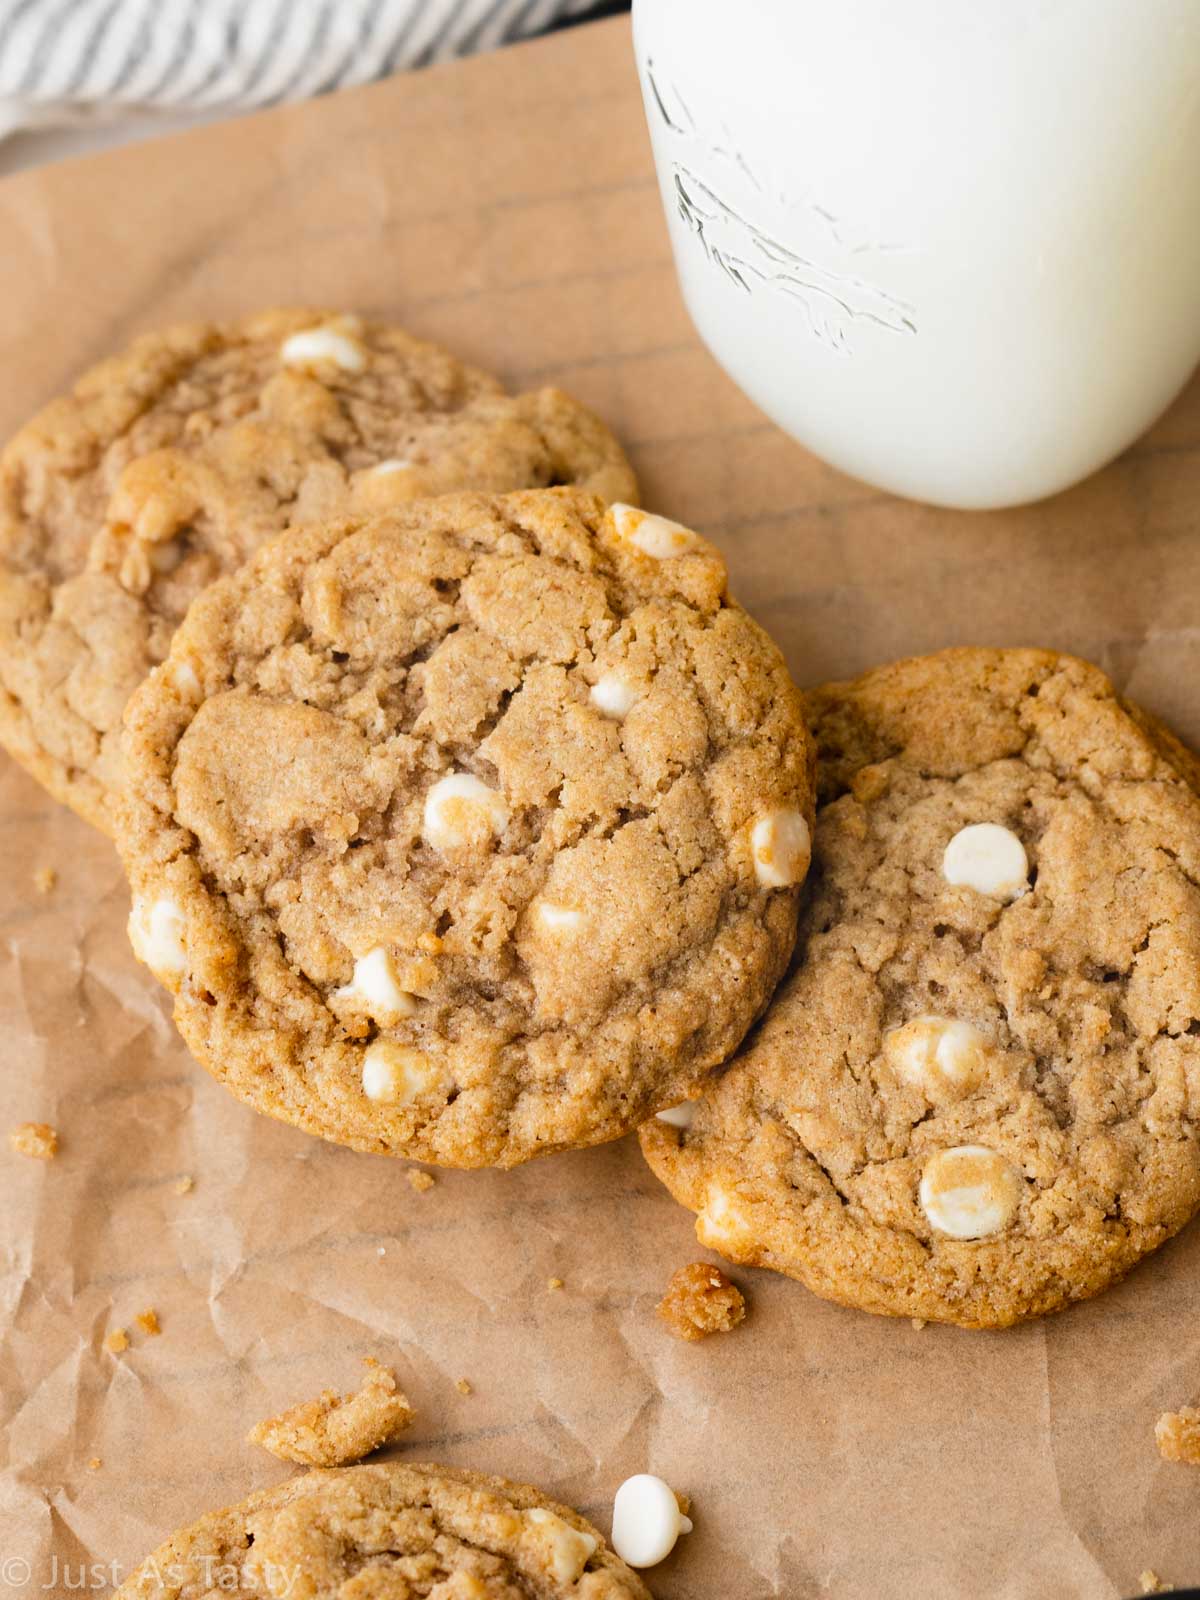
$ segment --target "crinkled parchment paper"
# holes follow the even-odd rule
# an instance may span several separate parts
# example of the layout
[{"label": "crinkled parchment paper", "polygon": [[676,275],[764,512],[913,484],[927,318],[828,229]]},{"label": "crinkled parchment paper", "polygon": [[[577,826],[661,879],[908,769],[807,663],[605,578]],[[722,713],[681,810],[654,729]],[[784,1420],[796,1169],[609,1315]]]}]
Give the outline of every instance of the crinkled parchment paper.
[{"label": "crinkled parchment paper", "polygon": [[[650,1580],[662,1600],[764,1600],[768,1597],[1113,1597],[1134,1593],[1147,1566],[1171,1581],[1200,1580],[1200,1473],[1158,1462],[1151,1431],[1159,1410],[1200,1398],[1200,1226],[1108,1294],[1047,1323],[993,1336],[882,1321],[832,1307],[768,1273],[738,1272],[753,1308],[743,1328],[695,1347],[674,1343],[652,1312],[670,1270],[699,1255],[690,1224],[643,1167],[633,1140],[503,1174],[441,1174],[430,1193],[414,1193],[400,1164],[329,1147],[245,1111],[192,1064],[125,941],[126,893],[110,847],[0,760],[0,1129],[34,1118],[61,1129],[62,1154],[46,1167],[0,1149],[0,1595],[99,1588],[183,1522],[284,1475],[282,1466],[240,1442],[251,1422],[328,1384],[354,1385],[365,1353],[395,1364],[421,1415],[403,1451],[535,1480],[606,1525],[614,1487],[633,1470],[652,1469],[694,1497],[696,1531]],[[650,503],[703,528],[727,550],[738,594],[781,641],[801,682],[955,642],[1053,644],[1095,657],[1132,694],[1200,742],[1200,386],[1121,462],[1074,492],[1031,510],[974,517],[897,503],[819,465],[762,419],[697,344],[674,285],[624,22],[486,59],[0,184],[0,423],[5,429],[132,333],[170,319],[312,300],[393,316],[522,385],[558,381],[604,412],[630,444]],[[148,1338],[133,1318],[156,1307],[163,1334]],[[112,1327],[131,1331],[125,1354],[103,1348]],[[40,866],[59,872],[49,895],[33,884]]]}]

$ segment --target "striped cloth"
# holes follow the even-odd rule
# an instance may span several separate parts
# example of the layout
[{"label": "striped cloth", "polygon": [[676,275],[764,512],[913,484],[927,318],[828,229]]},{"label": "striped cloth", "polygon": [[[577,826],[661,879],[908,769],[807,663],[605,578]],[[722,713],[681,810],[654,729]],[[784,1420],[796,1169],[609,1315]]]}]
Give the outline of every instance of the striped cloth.
[{"label": "striped cloth", "polygon": [[595,9],[596,0],[0,0],[0,137],[16,128],[122,115],[135,108],[199,111],[212,108],[246,109],[309,97],[382,77],[405,67],[420,66],[531,36],[557,22],[577,18]]}]

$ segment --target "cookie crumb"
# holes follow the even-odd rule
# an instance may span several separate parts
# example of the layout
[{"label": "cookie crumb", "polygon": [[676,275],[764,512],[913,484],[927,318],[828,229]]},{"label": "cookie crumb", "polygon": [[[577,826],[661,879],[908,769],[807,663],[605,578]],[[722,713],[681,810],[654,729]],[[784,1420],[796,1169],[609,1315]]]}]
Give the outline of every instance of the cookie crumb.
[{"label": "cookie crumb", "polygon": [[11,1130],[9,1138],[11,1147],[15,1153],[37,1160],[49,1161],[58,1154],[59,1143],[57,1131],[48,1124],[28,1122],[19,1125]]},{"label": "cookie crumb", "polygon": [[926,1319],[915,1317],[911,1319],[912,1328],[917,1331],[923,1330],[928,1325]]},{"label": "cookie crumb", "polygon": [[460,1377],[456,1382],[455,1386],[459,1393],[465,1396],[470,1396],[473,1392],[473,1385],[464,1377]]},{"label": "cookie crumb", "polygon": [[1139,1581],[1142,1595],[1147,1595],[1171,1592],[1172,1586],[1163,1582],[1152,1569],[1147,1569],[1140,1574]]},{"label": "cookie crumb", "polygon": [[161,1325],[156,1310],[152,1308],[148,1308],[136,1315],[135,1320],[140,1328],[149,1336],[158,1336],[162,1333]]},{"label": "cookie crumb", "polygon": [[94,1471],[98,1471],[102,1466],[102,1460],[98,1457],[94,1457],[89,1460],[88,1465],[89,1470]]},{"label": "cookie crumb", "polygon": [[746,1313],[745,1301],[741,1292],[719,1267],[703,1262],[694,1262],[677,1270],[671,1278],[664,1296],[657,1306],[657,1313],[676,1337],[691,1342],[700,1340],[715,1332],[727,1332],[743,1321]]},{"label": "cookie crumb", "polygon": [[1160,1454],[1164,1460],[1200,1465],[1200,1409],[1184,1408],[1176,1413],[1166,1412],[1160,1415],[1155,1427],[1155,1434]]},{"label": "cookie crumb", "polygon": [[327,1389],[317,1399],[304,1402],[256,1425],[246,1436],[248,1443],[258,1444],[279,1459],[309,1466],[334,1467],[356,1462],[390,1441],[412,1424],[414,1412],[405,1394],[400,1390],[394,1373],[369,1357],[364,1359],[368,1370],[356,1394],[344,1396]]},{"label": "cookie crumb", "polygon": [[547,1288],[551,1291],[561,1291],[564,1287],[564,1280],[556,1276],[551,1276],[547,1282]]},{"label": "cookie crumb", "polygon": [[104,1345],[106,1350],[113,1354],[121,1354],[129,1348],[129,1338],[124,1328],[115,1328],[105,1338]]},{"label": "cookie crumb", "polygon": [[55,868],[48,866],[42,866],[35,869],[32,876],[34,885],[37,892],[43,895],[48,895],[56,885],[58,875]]},{"label": "cookie crumb", "polygon": [[190,1175],[184,1175],[178,1180],[174,1186],[174,1191],[176,1195],[183,1196],[189,1194],[195,1189],[195,1179]]},{"label": "cookie crumb", "polygon": [[411,1168],[406,1174],[408,1183],[413,1190],[419,1193],[428,1192],[435,1184],[436,1180],[432,1174],[420,1168]]}]

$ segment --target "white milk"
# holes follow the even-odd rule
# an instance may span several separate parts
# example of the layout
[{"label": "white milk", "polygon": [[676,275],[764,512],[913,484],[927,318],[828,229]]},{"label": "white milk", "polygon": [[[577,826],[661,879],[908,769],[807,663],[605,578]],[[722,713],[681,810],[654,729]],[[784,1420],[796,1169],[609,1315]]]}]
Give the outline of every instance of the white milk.
[{"label": "white milk", "polygon": [[679,277],[694,321],[716,358],[758,404],[813,451],[860,478],[912,497],[963,507],[990,507],[1040,498],[1076,481],[1121,451],[1166,407],[1200,358],[1200,0],[634,0],[636,51]]}]

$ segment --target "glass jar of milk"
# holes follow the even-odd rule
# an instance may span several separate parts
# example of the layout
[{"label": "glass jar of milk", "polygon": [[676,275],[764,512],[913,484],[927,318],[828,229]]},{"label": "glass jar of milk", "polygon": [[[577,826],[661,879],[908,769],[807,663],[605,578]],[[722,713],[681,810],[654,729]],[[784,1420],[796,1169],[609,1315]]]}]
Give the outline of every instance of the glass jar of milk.
[{"label": "glass jar of milk", "polygon": [[634,0],[636,47],[653,145],[683,294],[701,335],[727,371],[775,420],[820,456],[864,480],[912,497],[963,507],[994,507],[1043,497],[1080,479],[1128,445],[1175,396],[1200,358],[1200,0]]}]

